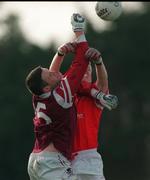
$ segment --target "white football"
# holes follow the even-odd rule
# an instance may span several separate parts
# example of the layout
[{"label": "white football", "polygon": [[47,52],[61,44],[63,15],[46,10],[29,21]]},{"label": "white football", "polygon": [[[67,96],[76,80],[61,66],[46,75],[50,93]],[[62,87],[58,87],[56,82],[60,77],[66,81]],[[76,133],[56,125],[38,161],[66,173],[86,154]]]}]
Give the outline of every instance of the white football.
[{"label": "white football", "polygon": [[97,15],[102,19],[108,21],[113,21],[117,19],[122,14],[123,10],[121,2],[98,2],[100,1],[96,2],[95,9]]}]

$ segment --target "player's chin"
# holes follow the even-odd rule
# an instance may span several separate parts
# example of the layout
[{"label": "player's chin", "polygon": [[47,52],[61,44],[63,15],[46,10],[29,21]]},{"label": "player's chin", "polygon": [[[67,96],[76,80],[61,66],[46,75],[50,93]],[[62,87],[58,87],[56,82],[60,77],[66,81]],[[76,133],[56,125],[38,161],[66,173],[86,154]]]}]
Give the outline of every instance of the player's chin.
[{"label": "player's chin", "polygon": [[62,79],[60,79],[56,81],[51,87],[52,91],[53,90],[60,84],[61,80]]}]

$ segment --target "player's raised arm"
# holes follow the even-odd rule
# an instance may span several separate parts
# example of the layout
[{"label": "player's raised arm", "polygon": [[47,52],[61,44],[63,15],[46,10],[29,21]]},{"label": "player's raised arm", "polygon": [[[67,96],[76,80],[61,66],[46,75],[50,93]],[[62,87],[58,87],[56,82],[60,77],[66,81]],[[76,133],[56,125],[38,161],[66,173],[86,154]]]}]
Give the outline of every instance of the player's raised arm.
[{"label": "player's raised arm", "polygon": [[110,94],[108,94],[108,75],[101,56],[101,53],[97,50],[93,48],[89,48],[87,52],[86,53],[86,57],[96,65],[96,70],[97,80],[96,84],[98,88],[99,89],[93,88],[91,89],[91,93],[92,97],[93,97],[99,100],[102,106],[105,107],[110,110],[115,109],[118,105],[118,100],[117,96]]},{"label": "player's raised arm", "polygon": [[69,69],[66,73],[64,78],[66,83],[66,86],[70,88],[71,95],[75,95],[73,94],[77,92],[77,91],[84,74],[86,71],[87,67],[89,63],[89,61],[85,56],[85,54],[88,48],[88,43],[86,39],[84,31],[85,23],[85,18],[83,17],[79,14],[73,14],[71,18],[71,22],[73,31],[75,34],[76,40],[74,41],[78,44],[77,45],[75,53],[75,56]]},{"label": "player's raised arm", "polygon": [[69,42],[67,43],[66,43],[60,46],[57,51],[50,65],[49,70],[49,71],[58,72],[60,71],[61,66],[64,59],[65,55],[71,52],[74,53],[75,51],[76,43],[74,42]]},{"label": "player's raised arm", "polygon": [[100,90],[105,93],[108,93],[108,88],[109,90],[108,85],[108,76],[107,71],[103,62],[102,60],[101,64],[95,64],[96,74],[97,80],[96,81],[96,85],[98,88]]}]

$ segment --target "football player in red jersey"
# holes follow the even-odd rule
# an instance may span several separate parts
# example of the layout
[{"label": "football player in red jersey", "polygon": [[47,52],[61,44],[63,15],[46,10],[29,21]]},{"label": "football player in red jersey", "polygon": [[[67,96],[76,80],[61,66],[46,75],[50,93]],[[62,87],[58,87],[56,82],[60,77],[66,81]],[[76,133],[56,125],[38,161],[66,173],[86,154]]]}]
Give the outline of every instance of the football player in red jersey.
[{"label": "football player in red jersey", "polygon": [[[98,87],[102,92],[107,94],[108,90],[108,87],[107,72],[103,63],[100,65],[96,65],[97,75],[97,81],[96,83],[92,83],[92,78],[91,74],[93,69],[89,66],[81,83],[81,85],[76,97],[76,101],[75,102],[77,110],[77,127],[76,129],[73,150],[74,159],[72,161],[72,165],[74,173],[78,176],[78,180],[105,180],[103,172],[103,162],[101,156],[97,151],[98,145],[98,132],[100,123],[102,119],[102,115],[103,107],[101,103],[88,94],[93,93],[93,90],[98,91],[94,88]],[[90,93],[88,92],[89,90],[90,88]],[[112,108],[110,105],[110,109]]]},{"label": "football player in red jersey", "polygon": [[[29,91],[33,94],[33,106],[35,113],[33,121],[34,125],[35,141],[34,147],[32,152],[30,155],[28,165],[28,172],[31,180],[58,180],[67,179],[72,180],[75,178],[72,174],[71,164],[69,160],[71,159],[72,151],[72,143],[73,141],[76,123],[76,109],[73,102],[73,96],[77,91],[81,81],[89,63],[89,60],[84,56],[89,47],[84,34],[85,19],[78,14],[72,14],[71,21],[72,27],[76,37],[76,43],[71,43],[63,45],[58,49],[58,53],[55,57],[58,61],[66,54],[74,49],[74,46],[76,46],[75,56],[72,63],[70,67],[63,77],[61,75],[59,72],[53,72],[46,68],[39,66],[35,68],[27,75],[26,80],[26,86]],[[89,58],[93,59],[98,62],[100,57],[94,55],[90,53]]]},{"label": "football player in red jersey", "polygon": [[[77,180],[105,180],[103,172],[103,162],[101,156],[97,151],[98,145],[98,134],[99,126],[101,121],[103,108],[105,107],[110,110],[114,109],[118,106],[118,101],[117,97],[108,93],[108,77],[106,69],[101,57],[99,62],[95,62],[95,64],[97,79],[95,83],[92,83],[92,68],[90,63],[85,74],[81,82],[80,88],[78,90],[76,95],[75,102],[77,110],[77,128],[76,128],[74,140],[72,152],[74,158],[72,161],[73,172],[77,175]],[[50,69],[56,72],[59,72],[60,68],[63,58],[58,61],[55,56],[51,64]],[[86,57],[91,59],[91,53],[100,58],[100,52],[93,48],[89,48],[86,53]],[[72,52],[76,51],[74,49]]]},{"label": "football player in red jersey", "polygon": [[[75,104],[77,109],[77,127],[75,133],[73,148],[73,152],[74,158],[72,161],[73,172],[77,175],[77,180],[105,180],[103,169],[103,162],[101,156],[97,151],[98,145],[98,134],[99,128],[102,118],[102,113],[104,107],[110,110],[115,109],[118,104],[118,100],[116,96],[109,94],[108,83],[108,76],[107,71],[102,60],[101,63],[95,63],[96,75],[97,79],[96,82],[92,83],[92,68],[90,63],[85,74],[81,82],[81,85],[77,93]],[[86,54],[91,50],[89,49]]]}]

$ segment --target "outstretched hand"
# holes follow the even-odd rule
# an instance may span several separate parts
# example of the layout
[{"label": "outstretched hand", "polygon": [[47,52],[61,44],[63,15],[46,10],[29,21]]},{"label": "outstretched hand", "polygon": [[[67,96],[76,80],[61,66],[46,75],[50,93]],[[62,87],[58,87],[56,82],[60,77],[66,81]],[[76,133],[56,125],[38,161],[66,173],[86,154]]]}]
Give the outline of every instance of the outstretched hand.
[{"label": "outstretched hand", "polygon": [[97,49],[93,48],[90,48],[86,51],[85,56],[85,57],[91,61],[95,64],[101,64],[102,63],[102,59],[101,54]]},{"label": "outstretched hand", "polygon": [[70,52],[74,53],[76,48],[77,44],[76,42],[70,42],[66,43],[62,45],[58,48],[58,53],[62,55],[62,56]]}]

